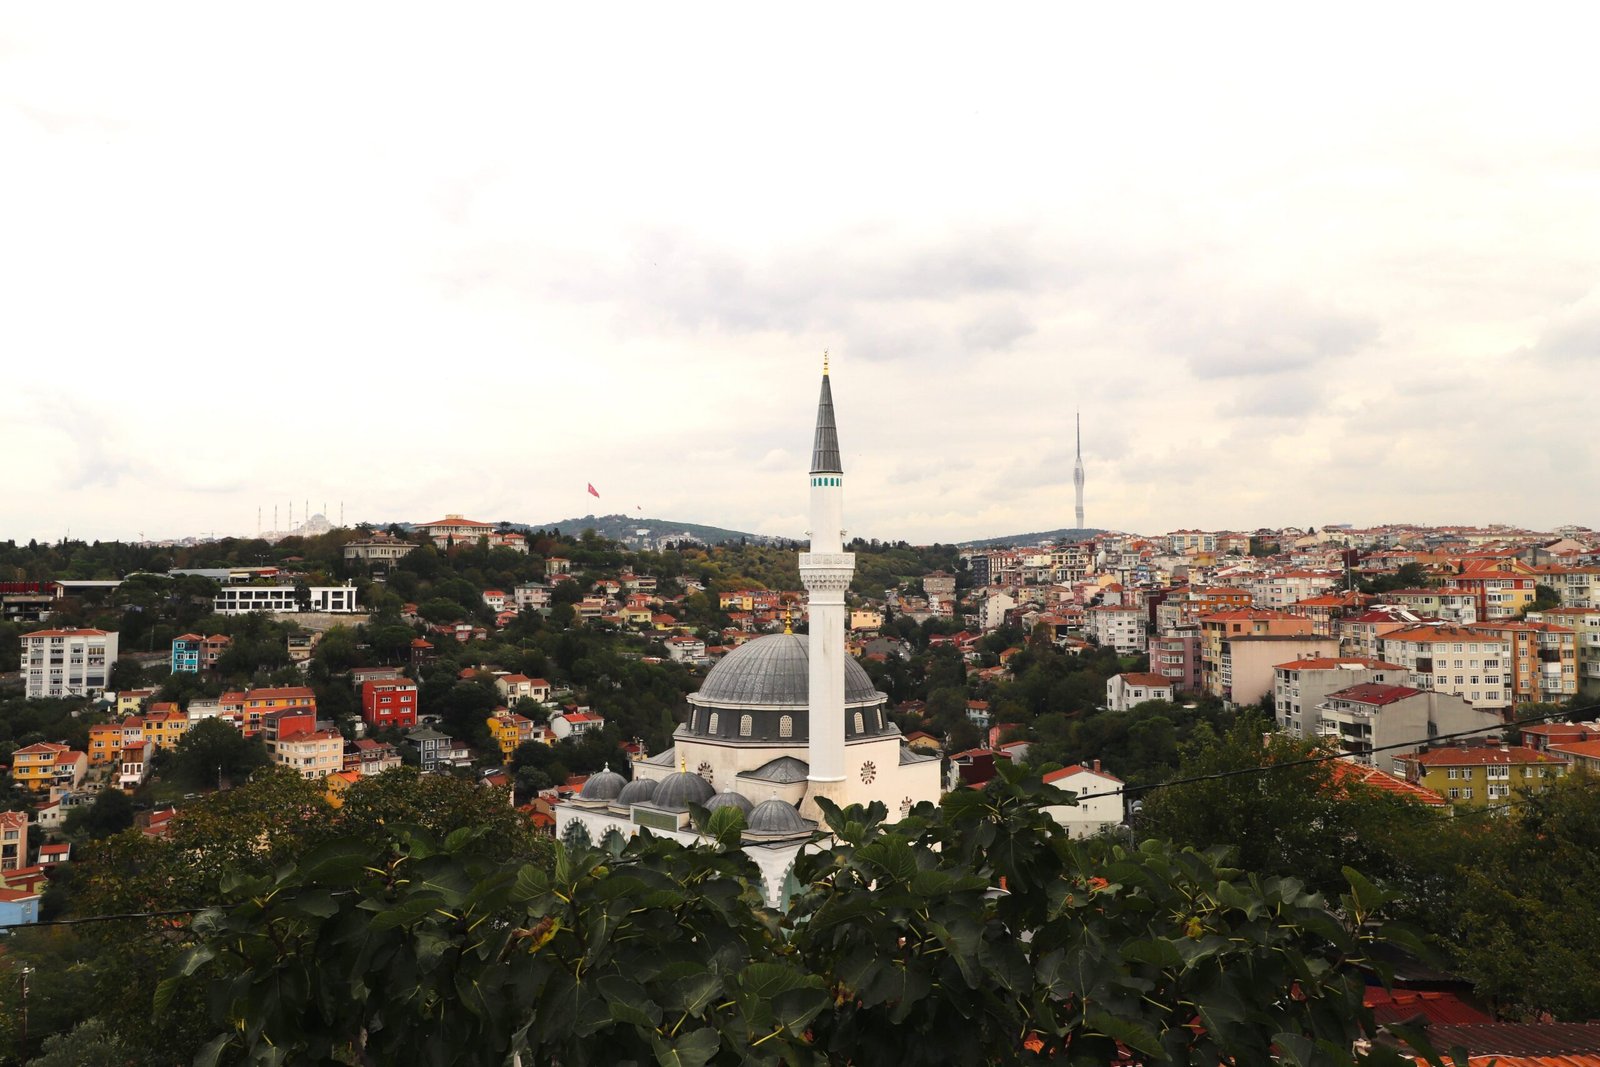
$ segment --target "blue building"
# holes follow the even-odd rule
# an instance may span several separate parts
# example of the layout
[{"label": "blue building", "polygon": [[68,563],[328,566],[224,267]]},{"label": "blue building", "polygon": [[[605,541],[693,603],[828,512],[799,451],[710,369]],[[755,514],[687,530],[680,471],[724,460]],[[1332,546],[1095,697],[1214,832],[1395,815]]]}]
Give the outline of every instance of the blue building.
[{"label": "blue building", "polygon": [[0,928],[36,923],[39,917],[39,903],[41,895],[37,890],[27,890],[0,888]]},{"label": "blue building", "polygon": [[195,634],[185,634],[173,639],[171,649],[171,673],[200,673],[202,637]]}]

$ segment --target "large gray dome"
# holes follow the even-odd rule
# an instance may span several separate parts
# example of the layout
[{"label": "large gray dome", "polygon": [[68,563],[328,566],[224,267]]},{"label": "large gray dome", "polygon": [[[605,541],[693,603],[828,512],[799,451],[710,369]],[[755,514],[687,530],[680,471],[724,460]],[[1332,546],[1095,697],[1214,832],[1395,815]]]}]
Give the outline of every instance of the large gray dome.
[{"label": "large gray dome", "polygon": [[712,785],[698,774],[682,770],[660,780],[651,803],[661,808],[681,810],[692,804],[703,805],[714,793]]},{"label": "large gray dome", "polygon": [[747,828],[749,832],[760,834],[792,834],[806,832],[811,828],[794,807],[778,798],[773,798],[756,805],[747,818]]},{"label": "large gray dome", "polygon": [[628,783],[626,778],[608,768],[591,776],[585,783],[580,793],[580,800],[613,800],[617,798]]},{"label": "large gray dome", "polygon": [[734,807],[747,817],[751,814],[753,807],[752,802],[742,794],[731,790],[727,790],[712,797],[703,805],[709,813],[724,807]]},{"label": "large gray dome", "polygon": [[[730,653],[711,669],[699,691],[688,699],[696,705],[754,709],[777,708],[805,709],[808,705],[809,681],[808,636],[792,634],[774,634],[749,641]],[[865,671],[853,657],[845,656],[845,706],[876,704],[884,700]]]},{"label": "large gray dome", "polygon": [[618,804],[625,805],[648,802],[652,800],[658,785],[657,781],[653,779],[635,779],[627,784],[621,791],[616,799]]}]

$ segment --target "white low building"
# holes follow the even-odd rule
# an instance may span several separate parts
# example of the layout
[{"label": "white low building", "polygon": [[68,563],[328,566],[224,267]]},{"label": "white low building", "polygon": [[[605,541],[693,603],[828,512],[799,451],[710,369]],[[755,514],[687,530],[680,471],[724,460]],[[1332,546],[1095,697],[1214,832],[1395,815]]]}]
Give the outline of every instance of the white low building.
[{"label": "white low building", "polygon": [[1114,675],[1107,682],[1106,709],[1113,711],[1126,711],[1144,702],[1158,700],[1169,701],[1173,699],[1174,689],[1172,680],[1161,674],[1133,672]]},{"label": "white low building", "polygon": [[1044,782],[1073,793],[1077,800],[1077,804],[1048,806],[1044,810],[1059,824],[1067,828],[1073,838],[1089,837],[1115,827],[1124,821],[1125,811],[1122,780],[1102,770],[1098,759],[1090,766],[1074,765],[1044,774]]},{"label": "white low building", "polygon": [[339,586],[309,587],[309,601],[303,608],[294,585],[248,585],[224,587],[215,595],[213,609],[219,614],[244,614],[253,612],[296,613],[303,611],[344,614],[357,612],[356,589],[352,584]]}]

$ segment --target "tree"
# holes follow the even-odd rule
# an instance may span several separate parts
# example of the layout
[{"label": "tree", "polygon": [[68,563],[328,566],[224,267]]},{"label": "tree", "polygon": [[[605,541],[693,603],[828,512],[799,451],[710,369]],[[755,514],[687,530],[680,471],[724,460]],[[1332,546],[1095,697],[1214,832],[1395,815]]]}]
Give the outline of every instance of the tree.
[{"label": "tree", "polygon": [[91,804],[78,806],[70,810],[63,825],[64,831],[70,836],[92,840],[107,837],[125,830],[133,825],[133,805],[130,797],[119,789],[109,788],[102,790]]},{"label": "tree", "polygon": [[268,873],[237,878],[224,907],[196,918],[201,940],[157,988],[157,1010],[199,988],[209,1004],[209,1055],[257,1061],[378,1063],[629,1062],[762,1064],[1064,1062],[1107,1065],[1134,1049],[1152,1063],[1401,1063],[1391,1050],[1349,1051],[1365,1033],[1362,974],[1388,897],[1355,872],[1336,907],[1289,879],[1249,877],[1220,858],[1153,843],[1134,849],[1075,843],[1041,808],[1068,800],[1055,788],[1005,772],[984,791],[964,790],[889,827],[882,805],[826,810],[835,843],[798,861],[796,898],[785,916],[766,911],[754,863],[723,843],[690,847],[647,835],[574,850],[556,844],[553,870],[498,862],[480,829],[443,837],[399,825],[381,855],[335,839]]},{"label": "tree", "polygon": [[200,721],[185,733],[174,750],[171,774],[183,784],[196,788],[219,785],[222,778],[238,782],[269,762],[265,747],[259,739],[246,738],[227,721],[217,718],[208,718]]},{"label": "tree", "polygon": [[1600,1016],[1600,777],[1581,771],[1519,796],[1520,806],[1512,817],[1475,821],[1473,852],[1459,868],[1458,922],[1446,930],[1446,943],[1455,947],[1456,963],[1481,994],[1493,998],[1508,1014],[1533,1019],[1547,1013],[1558,1019],[1580,1021]]}]

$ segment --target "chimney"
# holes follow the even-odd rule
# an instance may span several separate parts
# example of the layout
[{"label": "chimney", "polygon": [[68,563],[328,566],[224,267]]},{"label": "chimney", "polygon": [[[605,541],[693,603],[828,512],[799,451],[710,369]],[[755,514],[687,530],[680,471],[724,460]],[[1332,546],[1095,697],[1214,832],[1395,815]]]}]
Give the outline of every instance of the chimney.
[{"label": "chimney", "polygon": [[1098,759],[1094,759],[1092,764],[1094,772],[1099,773],[1101,770],[1101,761]]}]

